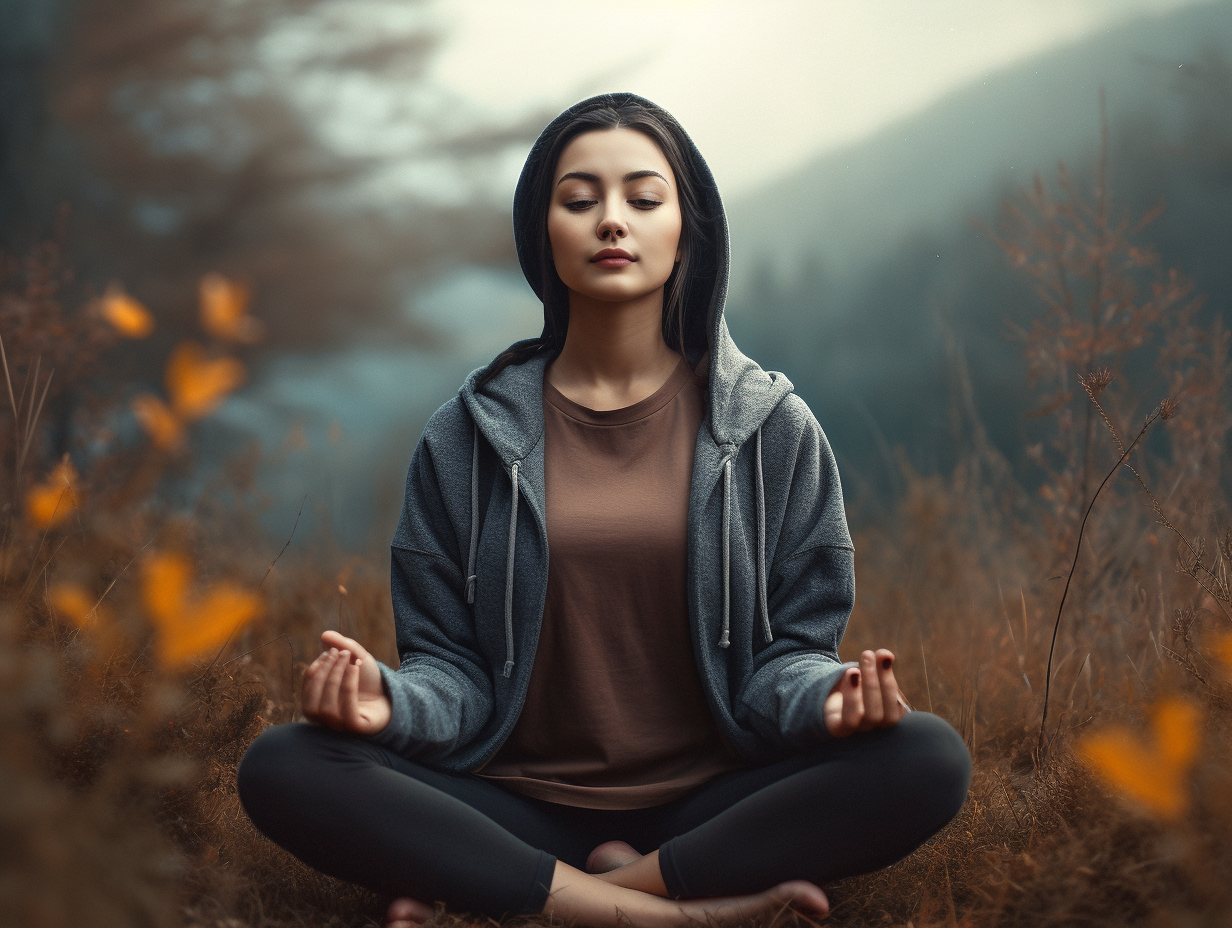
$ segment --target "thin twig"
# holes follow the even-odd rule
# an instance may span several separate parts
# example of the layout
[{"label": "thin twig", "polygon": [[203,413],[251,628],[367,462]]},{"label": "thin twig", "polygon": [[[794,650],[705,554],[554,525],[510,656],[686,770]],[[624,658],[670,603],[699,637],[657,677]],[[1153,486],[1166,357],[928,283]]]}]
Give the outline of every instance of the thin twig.
[{"label": "thin twig", "polygon": [[[289,545],[294,535],[307,494],[307,492],[301,503],[292,531],[283,547],[269,566],[258,587],[258,591],[260,590],[273,567]],[[189,685],[194,686],[205,677],[224,653],[237,629],[233,629],[217,654],[200,676]]]},{"label": "thin twig", "polygon": [[[15,472],[15,479],[19,474],[26,458],[45,399],[54,373],[53,368],[44,385],[43,393],[39,400],[37,407],[32,409],[31,417],[27,423],[24,441]],[[31,405],[33,408],[34,392],[31,392]],[[34,391],[37,392],[37,380]]]},{"label": "thin twig", "polygon": [[11,405],[15,418],[19,423],[19,418],[17,403],[13,391],[11,377],[3,344],[3,340],[0,336],[0,364],[2,362]]},{"label": "thin twig", "polygon": [[1164,408],[1162,405],[1147,418],[1138,434],[1122,454],[1118,461],[1105,477],[1088,504],[1079,530],[1074,556],[1055,620],[1046,673],[1044,703],[1037,749],[1042,752],[1050,691],[1052,662],[1063,609],[1079,557],[1086,524],[1092,509],[1104,487],[1125,461],[1155,418],[1159,417]]}]

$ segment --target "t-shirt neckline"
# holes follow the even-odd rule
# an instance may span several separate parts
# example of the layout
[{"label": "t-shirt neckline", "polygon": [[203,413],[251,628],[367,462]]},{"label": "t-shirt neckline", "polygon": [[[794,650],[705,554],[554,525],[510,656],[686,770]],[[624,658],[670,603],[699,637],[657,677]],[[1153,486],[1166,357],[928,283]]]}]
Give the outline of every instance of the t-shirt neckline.
[{"label": "t-shirt neckline", "polygon": [[682,355],[676,367],[666,380],[654,393],[629,406],[608,410],[597,410],[580,404],[568,398],[544,378],[544,398],[560,411],[572,418],[588,424],[609,426],[628,424],[653,414],[662,408],[676,396],[688,381],[693,373]]}]

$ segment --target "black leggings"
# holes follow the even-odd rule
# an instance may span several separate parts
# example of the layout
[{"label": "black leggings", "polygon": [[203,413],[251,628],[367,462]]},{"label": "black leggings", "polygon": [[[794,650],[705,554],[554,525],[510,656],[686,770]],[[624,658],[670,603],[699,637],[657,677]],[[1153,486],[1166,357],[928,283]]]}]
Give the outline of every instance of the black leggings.
[{"label": "black leggings", "polygon": [[672,898],[752,894],[793,878],[819,884],[882,868],[906,856],[958,814],[970,782],[971,758],[959,734],[942,718],[917,709],[895,725],[837,738],[770,765],[726,773],[663,805],[635,810],[589,810],[522,796],[473,775],[446,773],[409,761],[365,739],[305,722],[268,727],[251,745],[238,768],[238,796],[254,824],[272,840],[315,869],[390,896],[410,896],[427,903],[442,900],[449,908],[492,917],[543,911],[557,859],[582,870],[590,851],[601,842],[623,839],[643,855],[658,849],[662,878]]}]

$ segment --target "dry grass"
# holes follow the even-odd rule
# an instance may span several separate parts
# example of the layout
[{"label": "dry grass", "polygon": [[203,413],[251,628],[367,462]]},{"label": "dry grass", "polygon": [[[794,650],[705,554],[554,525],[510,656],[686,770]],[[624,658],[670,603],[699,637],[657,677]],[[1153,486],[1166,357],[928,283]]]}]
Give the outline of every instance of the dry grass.
[{"label": "dry grass", "polygon": [[[1042,183],[1008,214],[1019,224],[996,237],[1012,260],[1031,274],[1043,299],[1040,317],[1020,330],[1050,438],[1029,451],[1043,478],[1031,493],[972,424],[970,452],[951,475],[923,476],[904,466],[907,489],[892,521],[857,532],[859,600],[843,651],[886,645],[899,654],[899,679],[914,704],[948,718],[965,737],[975,761],[969,800],[957,818],[925,846],[894,866],[828,887],[836,926],[1226,925],[1232,922],[1231,637],[1226,561],[1232,553],[1219,469],[1228,429],[1226,334],[1197,326],[1189,285],[1134,240],[1143,226],[1113,225],[1105,191],[1086,202],[1062,171],[1063,201],[1053,201]],[[13,401],[0,435],[6,492],[0,570],[0,851],[4,921],[17,925],[358,926],[380,921],[385,899],[311,871],[254,831],[238,803],[234,783],[238,759],[264,726],[295,718],[298,680],[323,628],[340,627],[395,662],[384,564],[287,557],[234,543],[258,536],[245,507],[175,515],[157,500],[160,476],[188,460],[192,418],[209,410],[172,384],[165,405],[189,440],[160,443],[157,423],[146,423],[152,440],[124,448],[114,439],[105,402],[73,404],[72,395],[116,336],[92,313],[66,314],[56,301],[53,252],[40,252],[6,283],[0,302]],[[165,552],[181,552],[193,575],[174,603],[199,603],[225,589],[257,613],[201,630],[199,641],[159,619],[160,575],[145,568]],[[55,469],[61,457],[29,399],[36,388],[68,405],[85,440],[108,444],[80,473]],[[1180,400],[1126,459],[1136,474],[1115,464],[1142,422],[1164,400]],[[1150,720],[1167,699],[1191,713],[1154,730]],[[237,499],[251,491],[251,459],[230,474]],[[219,335],[205,352],[215,361],[241,350]],[[1077,378],[1104,369],[1098,389],[1084,396]],[[441,911],[436,924],[456,928],[473,920]],[[29,494],[40,487],[52,508],[40,511]],[[1213,556],[1197,540],[1222,537]],[[177,640],[190,658],[172,661]]]}]

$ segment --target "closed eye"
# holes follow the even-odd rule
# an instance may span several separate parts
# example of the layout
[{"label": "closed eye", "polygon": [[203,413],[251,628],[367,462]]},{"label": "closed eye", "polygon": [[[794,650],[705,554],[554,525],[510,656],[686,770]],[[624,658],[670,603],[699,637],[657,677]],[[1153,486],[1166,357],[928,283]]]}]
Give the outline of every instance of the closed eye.
[{"label": "closed eye", "polygon": [[[662,201],[645,198],[641,198],[628,201],[638,208],[644,210],[652,209],[658,206],[662,205]],[[583,211],[598,202],[594,200],[576,200],[564,204],[566,209],[573,211]]]}]

